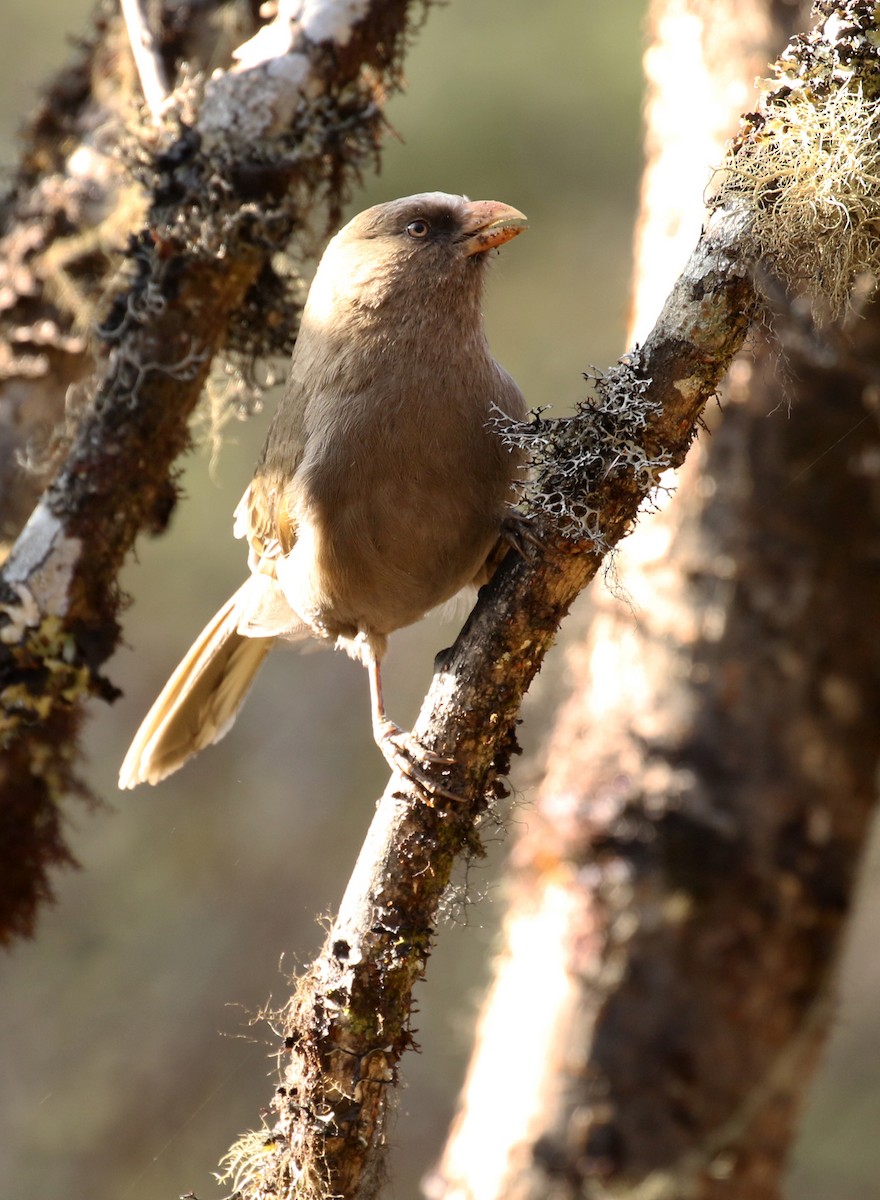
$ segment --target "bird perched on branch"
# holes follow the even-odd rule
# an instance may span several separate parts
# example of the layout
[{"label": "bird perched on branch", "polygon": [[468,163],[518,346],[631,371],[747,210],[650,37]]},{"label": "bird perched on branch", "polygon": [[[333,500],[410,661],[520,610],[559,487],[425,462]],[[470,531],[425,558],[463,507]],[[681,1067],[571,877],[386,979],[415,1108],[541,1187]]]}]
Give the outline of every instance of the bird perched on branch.
[{"label": "bird perched on branch", "polygon": [[283,398],[273,419],[254,477],[235,513],[235,534],[248,543],[250,576],[206,626],[165,686],[138,731],[120,769],[120,788],[158,782],[227,732],[274,640],[324,639],[364,662],[369,674],[374,738],[392,767],[418,779],[419,747],[385,716],[379,667],[390,632],[414,622],[465,587],[484,583],[494,567],[519,463],[489,424],[495,415],[524,419],[526,406],[516,382],[492,359],[480,312],[487,254],[525,229],[526,217],[505,204],[431,192],[376,205],[357,216],[331,240],[319,264],[307,300]]}]

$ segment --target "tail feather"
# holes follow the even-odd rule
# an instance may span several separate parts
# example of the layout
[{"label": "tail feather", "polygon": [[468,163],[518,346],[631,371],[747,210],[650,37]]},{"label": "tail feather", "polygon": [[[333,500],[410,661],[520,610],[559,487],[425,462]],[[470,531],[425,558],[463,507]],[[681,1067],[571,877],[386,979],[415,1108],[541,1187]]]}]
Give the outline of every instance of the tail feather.
[{"label": "tail feather", "polygon": [[198,751],[222,738],[231,726],[266,656],[274,645],[275,637],[246,637],[237,632],[244,600],[248,598],[251,583],[249,579],[215,615],[198,637],[170,678],[140,726],[121,766],[119,788],[132,788],[143,782],[154,784],[178,769]]}]

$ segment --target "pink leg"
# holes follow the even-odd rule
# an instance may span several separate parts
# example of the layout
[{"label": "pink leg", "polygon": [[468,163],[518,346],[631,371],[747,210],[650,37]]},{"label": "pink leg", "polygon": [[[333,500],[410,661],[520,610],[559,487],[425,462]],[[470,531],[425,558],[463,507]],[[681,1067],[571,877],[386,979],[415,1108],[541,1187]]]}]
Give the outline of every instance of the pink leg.
[{"label": "pink leg", "polygon": [[455,760],[433,754],[418,744],[411,734],[403,730],[386,716],[382,691],[380,665],[376,657],[371,657],[366,664],[370,686],[373,735],[376,743],[392,770],[402,775],[430,793],[459,801],[463,799],[461,795],[446,788],[427,774],[420,763],[435,765],[451,765]]}]

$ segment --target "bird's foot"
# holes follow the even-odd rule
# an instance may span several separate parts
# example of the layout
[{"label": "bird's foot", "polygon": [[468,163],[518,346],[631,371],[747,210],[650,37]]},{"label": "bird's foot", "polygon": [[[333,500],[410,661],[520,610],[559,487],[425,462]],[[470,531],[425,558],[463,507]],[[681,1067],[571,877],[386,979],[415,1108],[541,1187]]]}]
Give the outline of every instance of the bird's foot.
[{"label": "bird's foot", "polygon": [[502,520],[500,533],[502,541],[509,547],[515,550],[522,558],[527,560],[533,557],[537,551],[544,549],[544,542],[536,530],[533,520],[518,513],[511,513]]},{"label": "bird's foot", "polygon": [[467,797],[446,787],[429,773],[429,768],[453,765],[456,759],[441,755],[427,749],[410,733],[388,719],[383,719],[374,729],[375,740],[391,769],[419,787],[431,799],[437,796],[463,803]]}]

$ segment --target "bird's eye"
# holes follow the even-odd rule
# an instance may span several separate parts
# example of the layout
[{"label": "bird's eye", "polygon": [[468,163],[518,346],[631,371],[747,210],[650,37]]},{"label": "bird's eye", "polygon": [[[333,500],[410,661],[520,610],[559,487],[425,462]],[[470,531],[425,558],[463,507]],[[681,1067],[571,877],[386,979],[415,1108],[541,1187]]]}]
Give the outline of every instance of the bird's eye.
[{"label": "bird's eye", "polygon": [[418,239],[424,239],[430,232],[430,225],[425,219],[417,218],[409,223],[406,228],[406,232],[411,238]]}]

